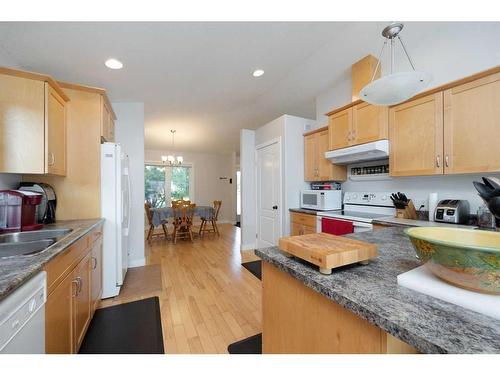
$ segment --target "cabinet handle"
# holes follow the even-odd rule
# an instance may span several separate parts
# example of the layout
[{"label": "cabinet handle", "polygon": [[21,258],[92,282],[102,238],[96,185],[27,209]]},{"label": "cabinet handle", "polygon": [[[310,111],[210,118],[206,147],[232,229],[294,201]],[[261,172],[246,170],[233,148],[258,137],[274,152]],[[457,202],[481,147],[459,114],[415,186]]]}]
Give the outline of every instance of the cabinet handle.
[{"label": "cabinet handle", "polygon": [[72,285],[75,285],[76,287],[75,292],[74,290],[74,294],[72,294],[72,297],[74,297],[78,296],[78,284],[79,286],[78,278],[77,278],[73,280],[72,281]]},{"label": "cabinet handle", "polygon": [[97,267],[97,258],[93,257],[91,258],[93,263],[92,269],[95,270]]},{"label": "cabinet handle", "polygon": [[76,278],[78,283],[77,295],[79,295],[82,289],[82,281],[81,277],[78,277]]},{"label": "cabinet handle", "polygon": [[440,166],[440,155],[437,155],[436,158],[436,167],[439,168]]},{"label": "cabinet handle", "polygon": [[351,131],[349,131],[348,134],[347,140],[350,141],[351,141]]},{"label": "cabinet handle", "polygon": [[351,140],[354,141],[356,137],[356,131],[354,130],[352,131]]},{"label": "cabinet handle", "polygon": [[447,154],[445,157],[445,166],[448,167],[449,167],[449,157]]}]

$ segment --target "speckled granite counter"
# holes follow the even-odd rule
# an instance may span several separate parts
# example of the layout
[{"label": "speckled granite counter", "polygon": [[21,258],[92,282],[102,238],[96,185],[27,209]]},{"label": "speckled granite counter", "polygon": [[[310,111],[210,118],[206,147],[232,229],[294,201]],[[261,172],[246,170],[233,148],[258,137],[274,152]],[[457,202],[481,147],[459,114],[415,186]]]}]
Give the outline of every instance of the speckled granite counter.
[{"label": "speckled granite counter", "polygon": [[0,258],[0,301],[7,296],[18,287],[28,280],[42,269],[46,263],[65,250],[71,245],[84,236],[100,224],[104,222],[104,219],[90,219],[86,220],[80,220],[60,221],[55,224],[46,225],[43,229],[70,228],[74,230],[71,233],[54,244],[41,252],[33,255],[4,258]]},{"label": "speckled granite counter", "polygon": [[289,209],[290,212],[294,212],[307,214],[314,215],[316,216],[318,212],[328,213],[329,212],[340,212],[341,210],[324,211],[320,211],[302,208],[293,208]]},{"label": "speckled granite counter", "polygon": [[255,250],[258,256],[287,273],[309,287],[401,340],[411,345],[422,353],[500,353],[500,321],[466,309],[402,287],[397,286],[397,275],[412,269],[419,265],[409,239],[400,227],[392,227],[370,232],[365,232],[348,235],[350,237],[378,244],[379,248],[379,256],[367,266],[356,265],[340,268],[334,271],[332,275],[321,275],[316,267],[298,259],[285,257],[277,247]]},{"label": "speckled granite counter", "polygon": [[406,227],[410,226],[419,227],[425,226],[432,227],[447,227],[456,228],[473,229],[476,227],[469,225],[465,225],[445,223],[437,222],[422,220],[417,220],[397,218],[392,216],[387,217],[379,218],[373,220],[373,224],[378,224],[392,226],[402,226]]}]

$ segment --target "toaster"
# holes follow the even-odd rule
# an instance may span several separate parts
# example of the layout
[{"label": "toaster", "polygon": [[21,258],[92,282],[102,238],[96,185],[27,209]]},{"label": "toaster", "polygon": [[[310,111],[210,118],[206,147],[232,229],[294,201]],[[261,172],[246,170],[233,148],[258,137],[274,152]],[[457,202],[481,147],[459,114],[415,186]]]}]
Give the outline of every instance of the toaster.
[{"label": "toaster", "polygon": [[436,207],[435,213],[434,217],[436,222],[452,223],[459,224],[464,224],[468,222],[470,214],[469,202],[465,200],[457,200],[448,199],[444,200],[441,200]]}]

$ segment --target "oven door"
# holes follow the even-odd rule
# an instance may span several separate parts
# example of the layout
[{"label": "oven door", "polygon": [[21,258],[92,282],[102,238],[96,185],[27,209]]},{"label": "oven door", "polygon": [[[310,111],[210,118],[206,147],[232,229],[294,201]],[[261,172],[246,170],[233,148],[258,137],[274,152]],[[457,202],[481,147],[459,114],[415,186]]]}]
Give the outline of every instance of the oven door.
[{"label": "oven door", "polygon": [[364,232],[373,230],[373,225],[370,223],[360,222],[354,221],[353,224],[354,229],[354,233]]}]

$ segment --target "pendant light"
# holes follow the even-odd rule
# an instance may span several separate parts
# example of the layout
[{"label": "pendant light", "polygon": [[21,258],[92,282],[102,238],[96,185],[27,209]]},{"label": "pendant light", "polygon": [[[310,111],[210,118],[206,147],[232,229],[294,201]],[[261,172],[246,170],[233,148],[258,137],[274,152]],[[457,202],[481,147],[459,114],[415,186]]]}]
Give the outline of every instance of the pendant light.
[{"label": "pendant light", "polygon": [[[393,23],[384,28],[382,35],[385,39],[384,43],[380,52],[377,64],[370,83],[363,88],[360,92],[360,98],[369,103],[376,105],[394,105],[408,100],[428,85],[433,77],[428,73],[416,70],[414,65],[399,34],[403,28],[403,23]],[[394,54],[396,39],[400,41],[403,50],[412,68],[413,71],[394,73]],[[380,66],[380,59],[385,47],[390,42],[391,59],[390,66],[390,74],[374,80],[376,74]]]},{"label": "pendant light", "polygon": [[163,156],[161,157],[162,161],[165,165],[167,163],[171,166],[181,165],[183,162],[183,157],[181,156],[175,156],[175,136],[176,130],[173,129],[169,131],[172,133],[172,150],[173,154],[167,156]]}]

